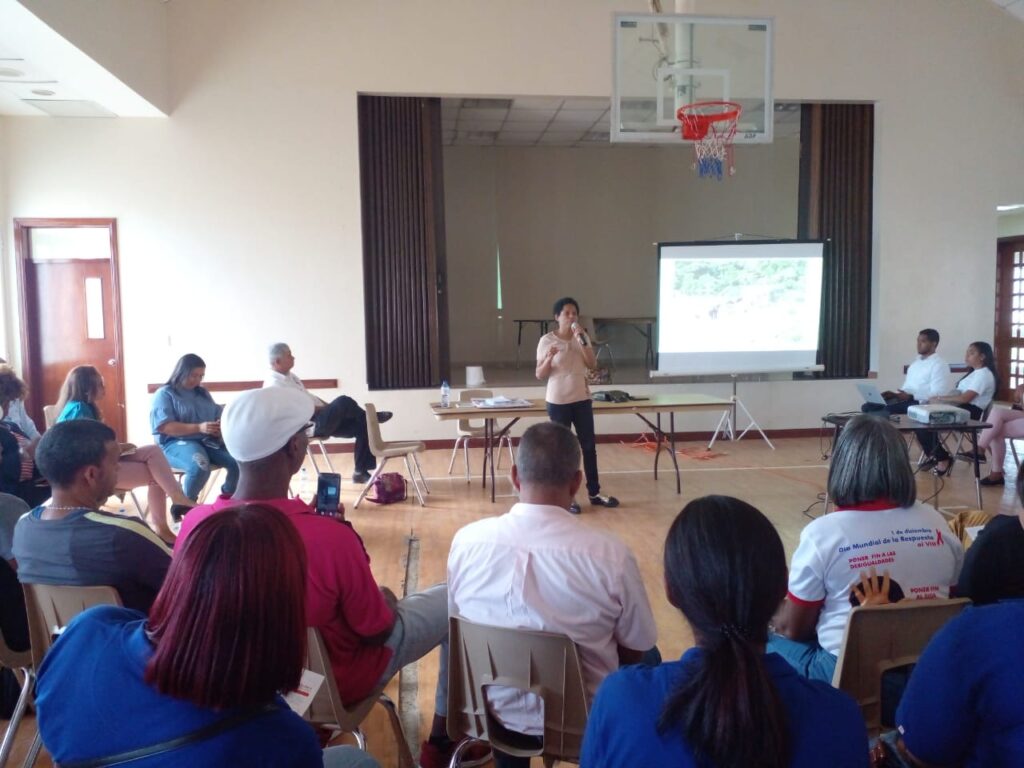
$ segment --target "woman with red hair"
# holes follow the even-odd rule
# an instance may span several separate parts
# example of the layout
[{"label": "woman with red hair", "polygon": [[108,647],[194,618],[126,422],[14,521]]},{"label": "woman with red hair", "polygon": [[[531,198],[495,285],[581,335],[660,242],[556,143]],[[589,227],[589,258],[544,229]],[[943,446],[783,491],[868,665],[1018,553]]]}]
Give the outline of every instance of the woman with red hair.
[{"label": "woman with red hair", "polygon": [[283,514],[265,505],[249,504],[212,516],[196,528],[172,564],[148,618],[139,612],[112,606],[94,607],[73,619],[40,666],[36,697],[39,729],[45,746],[59,765],[114,765],[126,760],[139,767],[186,765],[201,768],[227,765],[368,768],[378,764],[365,753],[347,746],[321,752],[314,730],[289,708],[279,694],[298,687],[306,651],[305,592],[305,550],[296,530]]}]

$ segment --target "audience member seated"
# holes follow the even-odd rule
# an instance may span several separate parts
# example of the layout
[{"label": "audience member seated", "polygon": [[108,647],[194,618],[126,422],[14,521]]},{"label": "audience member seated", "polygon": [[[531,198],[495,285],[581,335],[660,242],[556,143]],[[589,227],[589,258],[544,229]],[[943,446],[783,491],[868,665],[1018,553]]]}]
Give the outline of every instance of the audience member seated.
[{"label": "audience member seated", "polygon": [[[965,355],[965,361],[972,370],[959,380],[955,389],[955,394],[933,396],[927,401],[932,404],[949,404],[967,410],[971,419],[980,419],[998,391],[998,380],[993,349],[987,342],[975,341],[970,344]],[[936,473],[941,474],[947,473],[951,466],[951,457],[941,444],[935,431],[919,430],[916,434],[928,459],[920,465],[922,469],[935,469]]]},{"label": "audience member seated", "polygon": [[113,430],[99,421],[83,419],[56,424],[44,434],[35,453],[39,467],[54,488],[52,504],[34,509],[18,521],[15,528],[13,552],[18,565],[18,578],[23,583],[88,586],[108,585],[117,589],[125,606],[148,613],[170,564],[170,551],[166,544],[140,520],[104,512],[99,509],[115,489],[120,449]]},{"label": "audience member seated", "polygon": [[8,647],[16,651],[24,651],[29,649],[29,640],[24,600],[20,583],[17,578],[17,563],[13,551],[13,539],[15,526],[19,518],[29,511],[29,507],[22,499],[8,494],[0,493],[0,633]]},{"label": "audience member seated", "polygon": [[[506,514],[473,522],[456,532],[448,559],[449,613],[486,625],[542,630],[567,635],[579,648],[588,695],[592,697],[603,679],[622,665],[639,663],[656,641],[656,627],[636,560],[624,543],[612,534],[586,525],[568,511],[583,480],[580,443],[566,427],[550,422],[532,425],[522,436],[511,477],[520,499]],[[543,733],[541,700],[531,694],[493,687],[489,701],[501,722],[512,731],[535,736]],[[496,766],[529,766],[529,759],[495,753]],[[629,760],[619,765],[640,763]]]},{"label": "audience member seated", "polygon": [[11,403],[19,402],[25,395],[25,385],[8,366],[0,365],[0,492],[18,496],[31,506],[43,503],[50,495],[50,488],[36,468],[34,457],[36,443],[14,422],[7,417]]},{"label": "audience member seated", "polygon": [[[167,497],[183,513],[194,504],[184,493],[173,474],[166,458],[161,450],[155,445],[133,446],[119,457],[118,484],[120,488],[134,488],[144,485],[148,488],[147,511],[156,532],[167,541],[174,541],[174,535],[167,523]],[[61,394],[56,406],[59,413],[56,423],[83,418],[101,421],[102,417],[98,401],[105,395],[105,384],[102,376],[94,366],[77,366],[69,372],[61,389]]]},{"label": "audience member seated", "polygon": [[[1017,514],[1001,514],[994,517],[988,522],[965,553],[962,571],[955,589],[955,596],[970,598],[975,605],[981,605],[1024,598],[1024,568],[1020,567],[1024,559],[1024,510],[1019,510]],[[1024,473],[1019,473],[1016,488],[1018,497],[1024,505]]]},{"label": "audience member seated", "polygon": [[447,688],[447,590],[443,583],[398,601],[389,589],[378,587],[371,571],[369,557],[359,536],[344,519],[344,509],[339,507],[337,517],[320,515],[300,498],[289,498],[289,483],[304,461],[314,408],[310,397],[292,388],[272,387],[243,393],[226,408],[223,417],[223,436],[228,449],[240,462],[240,479],[234,497],[223,495],[212,504],[197,506],[184,518],[175,547],[179,553],[201,521],[241,504],[259,502],[283,512],[298,531],[307,552],[307,622],[322,632],[341,697],[347,705],[359,702],[386,684],[404,665],[412,663],[443,643],[431,737],[449,752],[452,747],[446,736]]},{"label": "audience member seated", "polygon": [[303,543],[281,513],[262,505],[249,505],[217,516],[197,528],[173,564],[149,616],[124,608],[109,606],[91,608],[73,620],[48,653],[39,671],[36,700],[41,738],[57,763],[109,759],[102,765],[122,764],[114,757],[136,750],[152,750],[150,759],[122,760],[133,765],[309,767],[378,765],[364,753],[350,746],[321,752],[315,733],[278,694],[298,687],[306,650],[306,626],[303,602],[305,572]]},{"label": "audience member seated", "polygon": [[774,620],[774,633],[769,637],[768,650],[784,656],[800,673],[812,679],[831,682],[851,606],[850,591],[859,581],[859,575],[871,568],[888,571],[893,581],[909,599],[947,597],[959,574],[963,556],[962,546],[935,508],[916,502],[916,484],[905,441],[888,421],[862,415],[848,421],[836,444],[828,474],[828,494],[836,510],[809,523],[803,530],[790,567],[788,593]]},{"label": "audience member seated", "polygon": [[[319,438],[334,437],[355,438],[353,483],[367,483],[376,465],[376,460],[369,448],[365,412],[353,399],[347,396],[341,396],[328,403],[315,395],[309,394],[314,403],[315,414],[313,436]],[[286,387],[307,392],[303,383],[292,371],[295,361],[289,346],[283,343],[275,343],[269,349],[271,371],[264,382],[264,387]],[[377,416],[379,423],[384,423],[393,416],[390,411],[378,411]]]},{"label": "audience member seated", "polygon": [[868,744],[863,720],[855,701],[827,684],[802,678],[780,656],[765,652],[768,622],[786,591],[786,562],[781,538],[766,517],[747,503],[726,496],[709,496],[690,502],[673,522],[665,542],[664,575],[668,599],[687,618],[697,644],[678,660],[653,667],[631,666],[610,674],[599,690],[588,720],[581,762],[583,768],[619,768],[623,766],[757,766],[761,768],[865,767],[868,763]]},{"label": "audience member seated", "polygon": [[[41,436],[34,422],[27,412],[22,398],[13,401],[9,404],[6,419],[15,423],[30,440],[31,451],[33,451]],[[3,358],[0,358],[0,367],[8,365],[7,361]]]},{"label": "audience member seated", "polygon": [[919,332],[916,345],[918,355],[908,367],[903,385],[896,391],[886,391],[881,394],[886,401],[885,406],[874,403],[864,403],[861,411],[868,412],[883,410],[891,414],[905,414],[910,406],[926,402],[932,397],[948,392],[949,367],[945,360],[936,353],[940,338],[938,331],[927,327]]},{"label": "audience member seated", "polygon": [[[1022,397],[1024,397],[1024,384],[1016,387],[1013,398],[1012,408],[993,408],[986,419],[992,428],[981,430],[978,437],[979,461],[985,461],[986,451],[990,456],[991,462],[989,475],[979,481],[984,486],[1000,486],[1005,483],[1004,470],[1007,438],[1011,440],[1024,438],[1024,408],[1022,408]],[[962,455],[968,458],[974,458],[972,453],[966,452]]]},{"label": "audience member seated", "polygon": [[210,393],[200,385],[205,376],[206,364],[199,356],[189,353],[179,359],[167,383],[156,392],[153,400],[150,417],[152,432],[171,467],[185,472],[183,483],[185,496],[193,502],[197,500],[211,473],[213,466],[223,467],[227,475],[221,491],[229,496],[233,493],[238,480],[238,466],[221,439],[220,418],[223,406],[215,403]]},{"label": "audience member seated", "polygon": [[[1012,599],[988,605],[969,607],[946,624],[931,640],[916,664],[896,715],[903,755],[912,765],[933,766],[961,766],[965,768],[992,768],[1024,765],[1024,702],[1020,694],[1024,686],[1024,600]],[[1019,559],[1014,567],[1020,569]]]}]

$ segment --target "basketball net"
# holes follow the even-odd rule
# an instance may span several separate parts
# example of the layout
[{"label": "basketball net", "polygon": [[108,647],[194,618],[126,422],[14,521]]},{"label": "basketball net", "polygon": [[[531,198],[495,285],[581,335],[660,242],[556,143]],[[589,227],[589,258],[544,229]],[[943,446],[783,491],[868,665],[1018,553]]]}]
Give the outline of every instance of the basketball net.
[{"label": "basketball net", "polygon": [[694,153],[694,162],[691,167],[697,170],[700,178],[713,177],[721,181],[726,170],[730,176],[735,174],[733,143],[742,106],[734,102],[720,101],[697,102],[679,107],[677,117],[681,124],[681,139],[693,141]]}]

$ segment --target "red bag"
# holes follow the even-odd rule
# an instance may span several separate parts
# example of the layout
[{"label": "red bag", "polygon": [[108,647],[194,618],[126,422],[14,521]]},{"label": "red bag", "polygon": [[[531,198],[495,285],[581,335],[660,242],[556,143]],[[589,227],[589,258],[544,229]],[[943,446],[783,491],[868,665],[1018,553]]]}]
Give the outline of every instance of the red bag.
[{"label": "red bag", "polygon": [[403,475],[399,473],[389,472],[382,473],[374,480],[372,488],[372,495],[367,495],[367,500],[380,504],[389,504],[404,501],[407,497],[407,484]]}]

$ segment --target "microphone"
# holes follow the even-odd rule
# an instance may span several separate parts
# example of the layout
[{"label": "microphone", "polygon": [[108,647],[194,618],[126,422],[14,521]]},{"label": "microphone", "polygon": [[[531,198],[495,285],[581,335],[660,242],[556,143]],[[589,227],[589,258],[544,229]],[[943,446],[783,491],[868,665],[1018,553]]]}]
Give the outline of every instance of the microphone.
[{"label": "microphone", "polygon": [[577,337],[582,347],[586,347],[590,345],[586,335],[585,331],[582,331],[578,322],[572,322],[571,328],[574,333],[579,332]]}]

